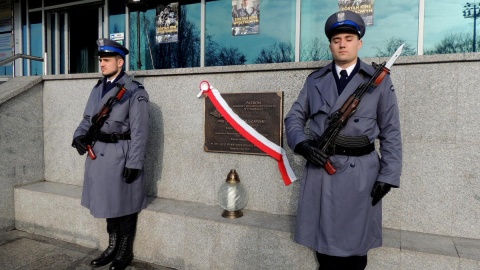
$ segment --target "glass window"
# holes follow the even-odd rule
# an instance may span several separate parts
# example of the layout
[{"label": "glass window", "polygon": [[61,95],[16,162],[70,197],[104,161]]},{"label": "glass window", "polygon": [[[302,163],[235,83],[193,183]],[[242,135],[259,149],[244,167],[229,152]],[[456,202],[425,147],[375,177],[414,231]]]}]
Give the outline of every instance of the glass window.
[{"label": "glass window", "polygon": [[[474,23],[478,18],[474,18],[474,12],[478,17],[479,11],[479,4],[472,3],[468,6],[465,1],[434,0],[425,0],[424,54],[440,54],[457,53],[472,52],[474,48],[473,44],[474,36]],[[475,48],[478,52],[478,38],[475,39],[477,44]]]},{"label": "glass window", "polygon": [[360,57],[377,57],[391,56],[401,44],[405,43],[402,55],[417,55],[418,33],[418,10],[419,0],[405,0],[401,1],[374,1],[373,25],[366,28],[366,33],[363,39],[363,46],[359,54]]},{"label": "glass window", "polygon": [[42,6],[42,1],[28,0],[26,1],[28,1],[28,5],[29,9],[41,8]]},{"label": "glass window", "polygon": [[[109,6],[108,8],[109,14],[109,32],[107,37],[110,37],[110,35],[115,34],[114,39],[118,42],[123,45],[125,45],[125,5],[119,3],[115,1],[110,1],[108,2]],[[123,39],[121,39],[121,36],[123,36]]]},{"label": "glass window", "polygon": [[65,74],[65,53],[66,49],[65,38],[65,15],[66,14],[62,13],[60,14],[59,15],[59,23],[60,27],[59,32],[60,30],[59,41],[57,42],[60,42],[60,60],[59,58],[60,64],[60,74]]},{"label": "glass window", "polygon": [[51,28],[50,26],[51,32],[51,40],[50,38],[51,43],[50,45],[52,50],[51,53],[51,71],[47,73],[52,74],[56,74],[56,62],[60,60],[56,59],[56,54],[55,50],[57,46],[56,45],[58,41],[56,40],[56,36],[55,31],[57,31],[60,29],[56,29],[56,27],[55,14],[47,13],[47,17],[48,15],[50,18]]},{"label": "glass window", "polygon": [[[406,43],[402,55],[413,55],[417,54],[418,25],[418,0],[390,1],[370,1],[374,3],[373,14],[373,25],[366,26],[366,33],[363,39],[363,46],[359,54],[360,57],[390,56],[402,43]],[[328,46],[329,42],[325,35],[324,30],[325,22],[330,15],[339,10],[338,1],[314,0],[302,0],[301,37],[301,61],[327,60],[332,58]],[[354,2],[350,0],[347,2]]]},{"label": "glass window", "polygon": [[[206,3],[206,45],[205,66],[232,65],[262,63],[269,63],[290,62],[294,61],[295,43],[295,20],[296,0],[222,0],[218,1],[210,1]],[[252,14],[258,18],[258,34],[243,34],[247,31],[255,32],[255,23],[239,27],[232,27],[232,18],[236,16],[241,17],[250,16],[244,14]]]},{"label": "glass window", "polygon": [[301,46],[300,55],[300,61],[306,61],[329,60],[333,58],[328,47],[329,43],[324,31],[325,22],[329,16],[338,10],[338,1],[314,0],[302,0],[301,13],[301,38],[300,42]]},{"label": "glass window", "polygon": [[[30,55],[35,56],[44,57],[42,52],[43,48],[42,43],[42,12],[34,12],[30,14]],[[36,76],[41,76],[43,73],[43,62],[37,61],[31,61],[30,68],[31,66],[30,74]]]},{"label": "glass window", "polygon": [[[200,1],[188,1],[188,4],[183,4],[179,1],[179,5],[172,5],[172,9],[167,18],[170,26],[175,26],[178,30],[170,35],[157,35],[157,16],[170,4],[160,4],[155,7],[144,12],[138,12],[140,21],[140,24],[137,23],[137,12],[130,12],[130,70],[149,69],[162,69],[175,68],[196,67],[200,67],[200,16],[201,6]],[[171,42],[157,42],[161,37],[177,41]]]}]

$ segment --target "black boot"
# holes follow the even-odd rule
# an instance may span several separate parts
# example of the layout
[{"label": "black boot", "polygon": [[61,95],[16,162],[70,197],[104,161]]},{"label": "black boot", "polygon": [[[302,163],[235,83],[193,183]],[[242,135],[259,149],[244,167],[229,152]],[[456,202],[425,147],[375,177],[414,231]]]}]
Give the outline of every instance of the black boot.
[{"label": "black boot", "polygon": [[106,249],[99,257],[94,259],[90,263],[92,267],[98,267],[103,266],[111,262],[112,262],[115,257],[116,256],[119,245],[119,236],[117,232],[115,232],[109,234],[109,245]]},{"label": "black boot", "polygon": [[116,256],[109,268],[111,270],[122,270],[126,268],[131,262],[133,259],[133,237],[131,236],[122,236],[120,240],[119,248]]}]

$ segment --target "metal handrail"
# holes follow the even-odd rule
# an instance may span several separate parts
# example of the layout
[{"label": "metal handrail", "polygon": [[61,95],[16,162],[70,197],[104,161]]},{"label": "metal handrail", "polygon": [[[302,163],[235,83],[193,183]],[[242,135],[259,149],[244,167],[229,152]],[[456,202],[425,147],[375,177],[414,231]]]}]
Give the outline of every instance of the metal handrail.
[{"label": "metal handrail", "polygon": [[32,60],[44,62],[44,58],[36,56],[21,54],[20,53],[0,61],[0,66],[4,66],[6,64],[13,62],[13,68],[12,76],[15,77],[15,62],[12,61],[16,61],[15,60],[20,58]]},{"label": "metal handrail", "polygon": [[0,62],[0,66],[2,66],[9,63],[14,61],[19,58],[29,59],[32,60],[44,62],[44,58],[35,56],[28,55],[22,54],[17,54],[13,56],[12,56],[1,61]]}]

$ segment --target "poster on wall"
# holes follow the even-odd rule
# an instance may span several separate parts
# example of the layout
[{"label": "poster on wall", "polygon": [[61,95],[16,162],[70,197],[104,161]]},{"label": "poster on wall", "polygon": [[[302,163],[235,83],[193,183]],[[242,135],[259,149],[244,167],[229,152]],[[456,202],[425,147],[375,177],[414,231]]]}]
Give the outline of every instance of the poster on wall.
[{"label": "poster on wall", "polygon": [[173,43],[178,42],[178,12],[179,2],[174,2],[168,4],[158,5],[156,9],[156,44],[167,43]]},{"label": "poster on wall", "polygon": [[255,34],[259,34],[260,10],[260,0],[232,0],[232,35],[237,36]]},{"label": "poster on wall", "polygon": [[366,25],[373,25],[373,19],[374,15],[373,11],[374,7],[374,0],[338,0],[339,8],[340,11],[345,10],[349,10],[357,13],[362,17],[365,22]]}]

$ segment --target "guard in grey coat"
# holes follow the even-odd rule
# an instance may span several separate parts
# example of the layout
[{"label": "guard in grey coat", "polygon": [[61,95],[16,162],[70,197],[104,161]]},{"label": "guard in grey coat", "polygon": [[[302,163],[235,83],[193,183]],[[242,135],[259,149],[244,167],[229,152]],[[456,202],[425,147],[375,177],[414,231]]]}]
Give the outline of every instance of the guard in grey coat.
[{"label": "guard in grey coat", "polygon": [[[88,150],[86,145],[92,145],[96,158],[86,157],[83,190],[81,204],[89,209],[94,218],[107,218],[107,231],[109,235],[109,245],[99,258],[94,259],[90,264],[95,268],[112,262],[110,269],[123,269],[133,260],[133,253],[132,249],[138,213],[146,207],[146,193],[143,172],[143,168],[146,152],[146,146],[149,133],[149,97],[143,86],[122,71],[128,49],[116,42],[108,39],[100,39],[98,52],[100,63],[104,77],[96,84],[91,93],[84,111],[83,119],[74,133],[73,145],[82,156]],[[110,97],[115,96],[122,85],[125,87],[126,91],[122,98],[113,106],[99,132],[95,132],[92,139],[87,136],[95,115],[99,112]]]},{"label": "guard in grey coat", "polygon": [[[304,156],[307,160],[301,182],[295,232],[295,241],[316,251],[320,269],[366,269],[368,250],[382,246],[382,213],[381,198],[393,187],[399,187],[402,162],[402,148],[398,104],[389,74],[377,88],[369,90],[363,97],[356,112],[349,119],[345,127],[341,130],[332,153],[325,153],[317,147],[314,141],[320,137],[328,126],[329,116],[340,108],[361,83],[367,82],[373,76],[374,68],[358,59],[358,51],[361,47],[365,28],[364,22],[358,14],[348,11],[342,11],[332,15],[326,22],[325,31],[330,43],[330,49],[334,59],[332,63],[309,75],[297,99],[293,104],[285,119],[285,125],[288,145],[298,154]],[[323,167],[328,157],[338,172],[330,176]],[[381,158],[374,149],[374,139],[379,139]],[[308,122],[310,135],[304,130]]]}]

